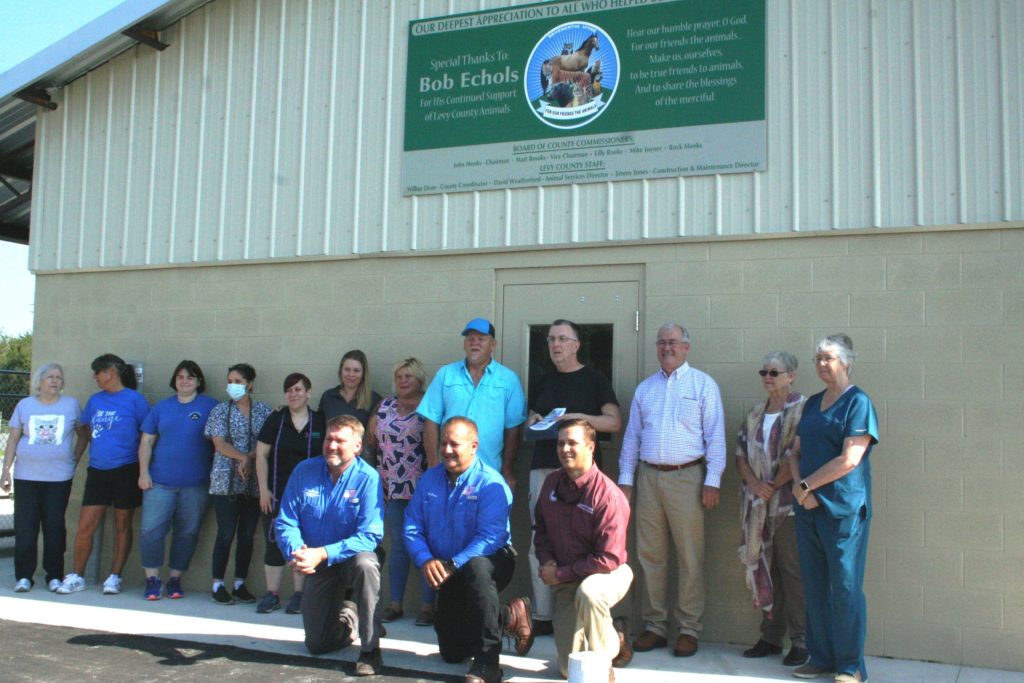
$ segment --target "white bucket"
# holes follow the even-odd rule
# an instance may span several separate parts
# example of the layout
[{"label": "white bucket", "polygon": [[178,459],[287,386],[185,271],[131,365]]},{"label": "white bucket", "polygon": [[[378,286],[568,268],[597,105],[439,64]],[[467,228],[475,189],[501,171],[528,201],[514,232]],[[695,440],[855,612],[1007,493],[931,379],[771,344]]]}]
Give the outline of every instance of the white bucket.
[{"label": "white bucket", "polygon": [[590,651],[571,653],[568,660],[568,683],[608,683],[609,671],[611,665],[610,658],[602,653]]}]

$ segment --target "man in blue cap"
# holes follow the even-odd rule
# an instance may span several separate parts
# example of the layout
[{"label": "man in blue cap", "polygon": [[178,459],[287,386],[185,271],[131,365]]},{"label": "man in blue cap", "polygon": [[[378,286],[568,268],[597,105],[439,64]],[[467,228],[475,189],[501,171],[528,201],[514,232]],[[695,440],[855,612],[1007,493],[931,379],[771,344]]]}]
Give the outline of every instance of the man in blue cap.
[{"label": "man in blue cap", "polygon": [[425,418],[424,443],[429,467],[438,463],[439,426],[453,416],[465,416],[477,423],[479,434],[478,456],[487,465],[502,473],[511,490],[515,489],[513,466],[517,449],[520,425],[525,421],[526,411],[524,392],[516,374],[492,358],[496,345],[494,324],[483,318],[474,318],[468,322],[462,332],[466,358],[441,367],[434,377],[416,411]]}]

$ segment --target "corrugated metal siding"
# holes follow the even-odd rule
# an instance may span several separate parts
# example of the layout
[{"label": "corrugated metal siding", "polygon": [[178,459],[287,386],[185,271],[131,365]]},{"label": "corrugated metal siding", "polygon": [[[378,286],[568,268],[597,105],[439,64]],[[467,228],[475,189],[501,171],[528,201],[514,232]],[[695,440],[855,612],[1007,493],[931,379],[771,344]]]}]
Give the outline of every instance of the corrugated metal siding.
[{"label": "corrugated metal siding", "polygon": [[1024,7],[1015,0],[768,0],[768,171],[758,173],[406,197],[399,194],[407,21],[411,19],[504,6],[506,2],[259,0],[217,0],[164,31],[168,51],[135,48],[58,92],[59,110],[42,115],[32,231],[32,262],[37,270],[206,262],[396,251],[459,249],[696,236],[1024,220],[1024,76]]}]

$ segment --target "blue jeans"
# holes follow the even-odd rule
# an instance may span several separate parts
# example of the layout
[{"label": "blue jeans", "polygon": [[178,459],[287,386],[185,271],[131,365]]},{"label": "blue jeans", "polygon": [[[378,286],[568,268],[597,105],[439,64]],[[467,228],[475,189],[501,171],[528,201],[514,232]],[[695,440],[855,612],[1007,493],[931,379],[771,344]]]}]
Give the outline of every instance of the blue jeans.
[{"label": "blue jeans", "polygon": [[[404,542],[404,525],[405,513],[409,500],[392,499],[387,503],[385,511],[385,527],[390,539],[390,553],[388,559],[388,565],[390,596],[391,602],[402,603],[407,582],[411,560]],[[422,603],[434,604],[435,593],[420,573],[420,581],[422,588]]]},{"label": "blue jeans", "polygon": [[32,580],[37,567],[38,557],[38,538],[41,527],[43,538],[43,566],[47,581],[63,578],[63,563],[66,546],[65,514],[72,486],[72,480],[60,482],[47,482],[15,479],[14,519],[15,533],[15,579],[26,578]]},{"label": "blue jeans", "polygon": [[164,558],[165,540],[173,521],[173,528],[169,564],[170,569],[185,572],[188,568],[194,552],[208,500],[208,485],[181,488],[165,486],[154,482],[153,487],[143,492],[142,521],[140,536],[140,553],[143,568],[155,569],[162,567]]}]

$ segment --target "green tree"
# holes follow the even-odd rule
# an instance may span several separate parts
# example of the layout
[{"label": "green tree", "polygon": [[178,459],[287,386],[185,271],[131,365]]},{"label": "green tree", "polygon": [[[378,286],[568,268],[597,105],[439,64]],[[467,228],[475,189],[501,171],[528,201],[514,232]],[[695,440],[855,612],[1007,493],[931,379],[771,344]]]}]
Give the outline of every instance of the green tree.
[{"label": "green tree", "polygon": [[0,331],[0,369],[31,370],[32,332],[27,332],[17,336],[10,336]]}]

